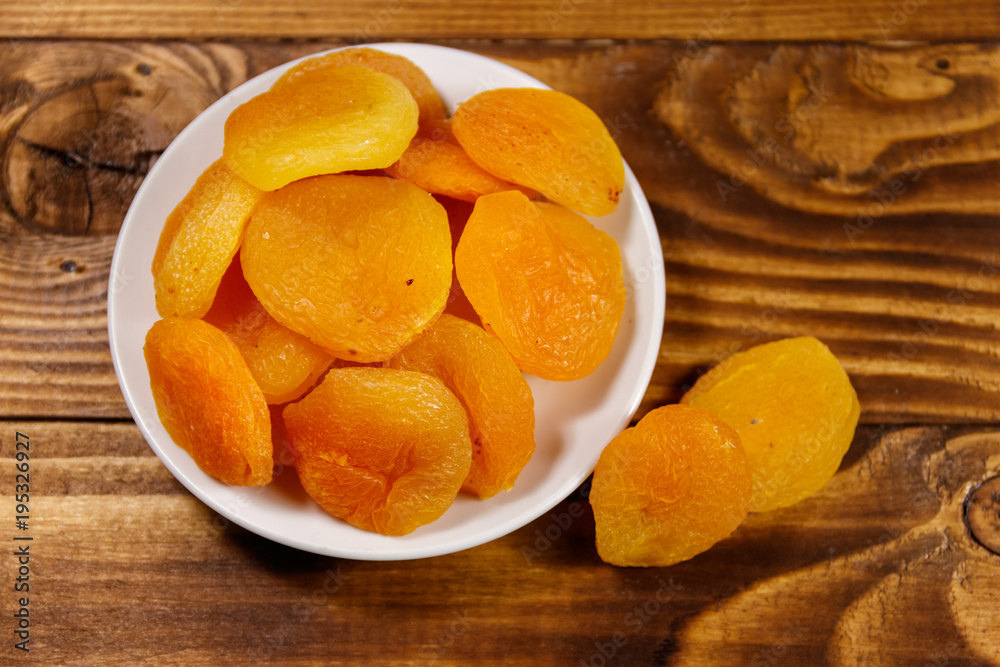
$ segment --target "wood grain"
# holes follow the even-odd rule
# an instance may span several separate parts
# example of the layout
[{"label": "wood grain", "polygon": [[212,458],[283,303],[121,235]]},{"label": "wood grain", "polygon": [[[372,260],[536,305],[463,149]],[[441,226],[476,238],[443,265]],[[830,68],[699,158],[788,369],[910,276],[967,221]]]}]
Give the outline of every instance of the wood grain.
[{"label": "wood grain", "polygon": [[145,0],[127,3],[109,3],[98,0],[62,0],[40,4],[24,0],[8,0],[0,20],[0,36],[19,38],[176,39],[247,39],[251,38],[350,39],[358,42],[402,39],[529,38],[697,39],[700,43],[723,40],[947,40],[995,39],[1000,36],[1000,13],[990,0],[949,3],[944,0],[848,0],[837,2],[778,0],[730,0],[649,2],[601,0],[522,0],[502,3],[491,1],[452,3],[435,0],[369,0],[329,3],[318,0],[291,0],[280,5],[261,0],[190,0],[180,3]]},{"label": "wood grain", "polygon": [[[969,537],[963,522],[963,501],[971,488],[1000,473],[1000,433],[995,429],[862,427],[838,474],[819,494],[791,508],[751,517],[728,539],[693,560],[668,568],[616,568],[599,562],[585,486],[540,519],[499,540],[458,554],[411,562],[355,562],[306,554],[269,542],[229,523],[188,494],[146,448],[136,426],[121,423],[1,422],[0,454],[10,456],[14,431],[30,434],[32,458],[32,652],[24,659],[42,664],[202,665],[220,662],[302,664],[584,665],[601,663],[627,665],[827,664],[834,665],[979,665],[998,661],[996,637],[1000,560]],[[13,558],[0,559],[0,578],[11,581]],[[13,484],[12,466],[1,467],[0,485]],[[3,618],[12,618],[12,595],[1,602]],[[0,647],[0,662],[13,657],[8,643]],[[13,525],[2,530],[9,541]]]},{"label": "wood grain", "polygon": [[[830,344],[858,388],[866,423],[1000,421],[1000,344],[995,331],[1000,309],[1000,227],[997,223],[1000,161],[991,138],[996,134],[996,46],[958,45],[878,49],[866,46],[727,45],[691,50],[681,44],[457,44],[503,60],[586,102],[604,118],[653,206],[667,266],[667,310],[659,361],[639,413],[677,399],[701,372],[731,353],[771,339],[809,333]],[[0,198],[0,416],[127,417],[107,354],[104,312],[114,235],[145,170],[180,128],[216,98],[262,70],[327,46],[40,42],[18,48],[0,44],[0,147],[3,170]],[[907,156],[934,146],[934,123],[895,127],[893,116],[918,118],[922,109],[956,134],[953,149],[918,167]],[[759,131],[811,105],[814,91],[837,90],[810,114],[797,114],[792,138],[770,149],[759,166],[752,158],[771,143]],[[920,175],[868,222],[857,214],[864,201],[874,204],[914,167]],[[871,112],[878,132],[860,133],[857,118]],[[648,267],[627,267],[631,282],[648,278]],[[111,288],[130,279],[116,275]]]}]

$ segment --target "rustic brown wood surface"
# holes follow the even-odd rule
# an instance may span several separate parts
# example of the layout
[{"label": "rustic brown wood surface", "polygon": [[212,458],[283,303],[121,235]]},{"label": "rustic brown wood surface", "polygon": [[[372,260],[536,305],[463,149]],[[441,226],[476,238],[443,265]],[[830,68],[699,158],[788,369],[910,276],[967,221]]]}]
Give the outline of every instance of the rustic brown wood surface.
[{"label": "rustic brown wood surface", "polygon": [[546,0],[448,2],[444,0],[361,0],[349,3],[329,3],[322,0],[291,0],[279,3],[262,0],[191,0],[175,3],[146,0],[115,4],[98,0],[51,0],[39,3],[28,0],[6,0],[0,22],[1,33],[18,38],[67,37],[104,38],[229,39],[338,38],[358,41],[473,38],[561,38],[733,40],[944,40],[995,39],[1000,36],[1000,12],[993,0],[966,0],[959,3],[940,0],[843,0],[836,2],[789,0],[728,0],[645,2],[630,0]]},{"label": "rustic brown wood surface", "polygon": [[[599,562],[585,487],[538,520],[500,540],[458,554],[408,563],[353,562],[295,552],[230,525],[182,488],[146,446],[119,393],[107,347],[107,295],[131,276],[108,276],[117,230],[143,175],[176,134],[211,102],[258,72],[341,42],[275,43],[276,38],[330,35],[352,40],[358,22],[397,4],[357,4],[335,16],[306,2],[272,6],[246,0],[211,5],[6,3],[1,20],[0,93],[0,486],[8,511],[0,537],[14,546],[15,434],[31,436],[31,653],[14,650],[16,556],[0,556],[0,664],[203,664],[818,665],[1000,665],[1000,571],[997,482],[1000,466],[1000,52],[996,38],[1000,12],[994,3],[898,3],[900,24],[881,37],[877,24],[896,4],[754,2],[722,31],[701,42],[451,41],[446,44],[496,57],[586,102],[604,118],[652,204],[666,261],[667,311],[659,362],[638,415],[678,397],[700,372],[733,351],[794,334],[818,335],[840,356],[861,396],[863,425],[837,476],[818,495],[792,508],[752,517],[730,538],[690,562],[663,569],[620,569]],[[718,19],[722,3],[647,10],[626,2],[615,20],[608,2],[539,5],[529,2],[453,10],[447,3],[407,4],[374,39],[390,37],[672,37],[696,39],[701,20]],[[958,39],[948,44],[814,43],[819,39]],[[260,42],[122,41],[111,37],[255,38]],[[215,22],[205,12],[232,12]]]},{"label": "rustic brown wood surface", "polygon": [[[503,538],[466,552],[413,562],[355,562],[317,556],[282,547],[229,524],[187,493],[155,458],[131,423],[7,422],[1,438],[5,453],[11,451],[15,428],[29,435],[33,454],[31,653],[18,658],[45,664],[314,664],[703,665],[980,665],[1000,662],[996,638],[1000,560],[970,537],[963,521],[963,504],[971,487],[1000,473],[1000,435],[993,427],[862,427],[837,477],[820,493],[792,508],[750,517],[733,536],[696,559],[669,568],[627,569],[602,565],[595,552],[593,518],[582,489],[535,522]],[[5,556],[0,575],[13,582],[17,564]],[[4,489],[15,484],[9,461],[0,471]],[[11,594],[2,601],[4,619],[15,613]],[[16,657],[8,641],[0,650],[6,660]]]}]

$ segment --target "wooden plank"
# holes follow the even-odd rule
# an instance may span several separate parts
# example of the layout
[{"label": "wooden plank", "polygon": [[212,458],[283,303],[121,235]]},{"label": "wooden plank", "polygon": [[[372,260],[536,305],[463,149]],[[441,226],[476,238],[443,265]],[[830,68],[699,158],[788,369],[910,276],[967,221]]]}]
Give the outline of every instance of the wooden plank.
[{"label": "wooden plank", "polygon": [[[742,45],[690,50],[685,44],[585,45],[501,43],[475,45],[473,50],[499,58],[592,105],[606,121],[653,206],[666,259],[667,311],[659,362],[639,413],[678,398],[701,372],[728,354],[766,340],[800,334],[818,335],[841,358],[860,393],[864,422],[994,422],[1000,419],[1000,344],[994,332],[1000,308],[998,118],[988,92],[996,89],[997,46],[963,44],[886,49],[855,45]],[[214,100],[249,77],[291,58],[326,48],[320,44],[268,45],[41,42],[20,47],[0,46],[0,84],[10,91],[0,107],[0,148],[5,156],[0,203],[0,416],[128,417],[114,378],[107,349],[104,310],[114,235],[147,166],[181,128]],[[914,150],[920,158],[940,136],[937,127],[955,139],[921,163],[906,162]],[[779,123],[792,115],[806,143],[787,141]],[[866,110],[878,132],[862,133],[850,109]],[[807,115],[819,90],[837,91]],[[642,280],[644,267],[630,267],[630,279]],[[864,106],[876,94],[884,112]],[[911,126],[892,125],[895,117],[912,119]],[[936,123],[918,123],[922,108]],[[767,144],[768,131],[785,143]]]},{"label": "wooden plank", "polygon": [[[217,664],[222,660],[260,664],[445,664],[572,665],[745,664],[920,665],[937,659],[950,665],[977,665],[998,660],[996,616],[1000,562],[970,537],[963,522],[963,503],[969,488],[1000,473],[1000,433],[995,429],[861,427],[839,473],[817,495],[793,507],[750,517],[733,535],[695,559],[667,568],[618,568],[602,564],[595,553],[593,520],[584,487],[543,517],[499,540],[457,554],[412,562],[358,562],[316,556],[274,544],[227,523],[177,485],[167,488],[137,428],[129,424],[0,421],[0,454],[11,457],[15,430],[30,435],[34,485],[31,504],[31,658],[44,664]],[[3,629],[9,631],[15,596],[0,596]],[[0,581],[13,581],[14,558],[0,559]],[[12,489],[13,466],[0,466],[0,485]],[[103,479],[132,468],[132,481]],[[14,657],[9,641],[0,648],[0,662]],[[16,532],[11,521],[0,532],[9,542]]]},{"label": "wooden plank", "polygon": [[149,0],[127,3],[110,3],[99,0],[60,1],[40,4],[22,0],[8,0],[0,22],[0,35],[18,38],[170,39],[319,39],[342,38],[360,42],[398,39],[525,38],[579,39],[583,38],[699,40],[703,43],[724,40],[945,40],[994,39],[1000,36],[1000,10],[992,0],[972,0],[958,4],[940,0],[843,0],[836,2],[777,0],[736,0],[648,2],[601,0],[533,0],[450,3],[439,0],[370,0],[332,5],[316,0],[294,0],[278,5],[261,0],[189,0],[180,4]]}]

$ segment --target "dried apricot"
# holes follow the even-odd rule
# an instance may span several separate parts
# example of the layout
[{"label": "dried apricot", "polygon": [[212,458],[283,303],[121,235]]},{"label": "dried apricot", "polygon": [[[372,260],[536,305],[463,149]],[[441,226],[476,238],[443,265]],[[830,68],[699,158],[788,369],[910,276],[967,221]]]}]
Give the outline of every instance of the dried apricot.
[{"label": "dried apricot", "polygon": [[585,218],[558,205],[529,201],[523,193],[512,191],[479,197],[454,254],[457,277],[466,295],[482,320],[483,327],[497,335],[522,370],[547,380],[574,380],[590,374],[609,354],[620,324],[626,300],[619,249],[613,238],[593,227]]},{"label": "dried apricot", "polygon": [[144,350],[153,396],[161,422],[176,444],[188,452],[204,472],[230,485],[261,486],[271,481],[273,466],[273,454],[270,419],[266,402],[236,345],[220,330],[205,322],[195,319],[168,318],[156,322],[146,335]]},{"label": "dried apricot", "polygon": [[589,108],[571,96],[556,91],[530,88],[501,88],[481,92],[459,105],[454,115],[453,130],[458,141],[473,161],[499,178],[537,190],[553,201],[576,211],[592,215],[607,215],[616,209],[624,184],[624,165],[618,148],[601,119]]},{"label": "dried apricot", "polygon": [[305,60],[285,72],[272,87],[272,91],[290,83],[295,83],[312,75],[313,70],[349,65],[364,66],[391,75],[403,83],[413,96],[419,108],[419,124],[423,125],[444,117],[444,105],[429,78],[418,66],[405,57],[374,49],[363,47],[340,50]]},{"label": "dried apricot", "polygon": [[689,559],[707,549],[733,532],[748,514],[751,489],[751,479],[738,433],[706,409],[683,405],[667,405],[647,413],[636,426],[625,430],[611,441],[603,451],[594,472],[590,498],[595,517],[597,546],[600,557],[609,564],[630,566],[665,566]]},{"label": "dried apricot", "polygon": [[419,338],[390,360],[389,367],[426,373],[439,378],[461,401],[468,414],[472,455],[471,470],[461,489],[486,499],[513,487],[516,479],[534,452],[534,402],[529,386],[513,360],[498,340],[476,325],[457,317],[445,314]]},{"label": "dried apricot", "polygon": [[451,277],[451,243],[446,212],[430,195],[407,182],[385,177],[329,175],[299,181],[263,196],[247,228],[241,252],[244,277],[264,307],[280,324],[300,333],[338,358],[361,362],[386,361],[435,320],[445,308]]},{"label": "dried apricot", "polygon": [[797,337],[760,345],[729,357],[700,378],[681,402],[709,409],[739,432],[753,476],[754,489],[750,507],[753,512],[763,512],[795,504],[821,489],[836,472],[853,439],[860,412],[857,396],[845,371],[828,347],[813,337]]},{"label": "dried apricot", "polygon": [[332,356],[300,334],[281,325],[265,310],[251,290],[243,275],[238,253],[221,281],[214,304],[203,319],[227,334],[237,345],[268,404],[279,404],[294,400],[302,396],[331,364]]},{"label": "dried apricot", "polygon": [[312,70],[308,75],[256,96],[233,111],[225,122],[223,158],[231,169],[256,187],[268,191],[309,176],[353,170],[381,169],[397,161],[417,131],[418,107],[407,87],[394,77],[367,67],[344,66]]},{"label": "dried apricot", "polygon": [[387,535],[403,535],[440,517],[451,505],[469,471],[471,456],[467,416],[461,404],[439,379],[422,373],[390,369],[357,367],[331,370],[320,384],[304,398],[287,406],[283,412],[287,434],[296,458],[295,465],[304,489],[324,510],[358,527]]},{"label": "dried apricot", "polygon": [[400,159],[386,170],[390,175],[407,180],[429,192],[473,203],[481,195],[512,190],[520,190],[530,197],[536,196],[537,192],[500,179],[486,171],[473,162],[454,138],[450,121],[444,120],[432,124],[418,133]]},{"label": "dried apricot", "polygon": [[218,160],[202,173],[193,187],[169,215],[159,238],[152,265],[157,312],[163,317],[178,316],[199,318],[207,312],[212,303],[222,277],[239,246],[247,220],[263,192],[245,182]]}]

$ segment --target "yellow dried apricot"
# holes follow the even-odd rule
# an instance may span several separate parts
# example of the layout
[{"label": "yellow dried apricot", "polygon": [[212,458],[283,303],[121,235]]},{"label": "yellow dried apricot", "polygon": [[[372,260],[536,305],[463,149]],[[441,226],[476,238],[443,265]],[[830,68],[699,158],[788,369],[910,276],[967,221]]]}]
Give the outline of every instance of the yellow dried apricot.
[{"label": "yellow dried apricot", "polygon": [[176,444],[188,452],[204,472],[230,485],[261,486],[271,481],[273,466],[273,453],[268,406],[237,347],[222,331],[203,321],[195,319],[169,318],[156,322],[146,335],[144,350],[153,396],[161,422]]},{"label": "yellow dried apricot", "polygon": [[163,317],[177,316],[199,318],[207,312],[212,303],[222,277],[239,246],[247,220],[263,192],[245,182],[218,160],[202,173],[191,190],[169,215],[160,236],[152,264],[157,312]]},{"label": "yellow dried apricot", "polygon": [[608,356],[618,331],[626,299],[619,248],[613,238],[593,227],[585,218],[556,204],[533,202],[517,191],[480,196],[458,244],[454,257],[458,280],[486,329],[497,336],[523,371],[547,380],[574,380],[590,374]]},{"label": "yellow dried apricot", "polygon": [[537,190],[551,200],[576,211],[592,215],[607,215],[616,209],[624,184],[624,164],[619,150],[601,119],[585,105],[568,95],[556,91],[530,88],[500,88],[479,93],[458,106],[453,118],[453,131],[459,143],[474,162],[498,178]]},{"label": "yellow dried apricot", "polygon": [[407,87],[394,77],[367,67],[344,66],[316,69],[299,79],[258,95],[234,110],[225,122],[223,159],[232,170],[260,189],[270,191],[305,177],[353,170],[382,169],[397,161],[417,131],[418,107]]},{"label": "yellow dried apricot", "polygon": [[647,413],[636,426],[625,430],[611,441],[603,451],[595,470],[589,499],[593,508],[596,526],[596,543],[600,557],[608,563],[626,566],[665,566],[689,559],[704,551],[733,532],[748,514],[751,489],[751,478],[738,434],[720,419],[705,409],[684,405],[667,405]]},{"label": "yellow dried apricot", "polygon": [[814,337],[797,337],[760,345],[731,356],[702,376],[682,399],[683,403],[703,407],[717,415],[739,433],[753,476],[754,488],[750,506],[753,512],[764,512],[795,504],[822,488],[836,472],[853,439],[860,412],[857,396],[845,371],[828,347]]},{"label": "yellow dried apricot", "polygon": [[279,324],[261,305],[244,278],[238,253],[223,278],[212,307],[203,319],[226,333],[237,345],[268,404],[286,403],[302,396],[331,364],[333,357],[302,335]]},{"label": "yellow dried apricot", "polygon": [[299,333],[337,357],[358,362],[385,361],[432,323],[444,309],[451,279],[451,244],[447,215],[432,196],[408,182],[385,177],[330,175],[301,180],[263,196],[248,225],[240,254],[246,280],[266,310],[283,325]]},{"label": "yellow dried apricot", "polygon": [[513,487],[516,479],[534,452],[534,402],[529,386],[513,360],[498,340],[476,325],[457,317],[445,314],[419,338],[390,360],[388,367],[425,373],[438,377],[458,398],[468,413],[472,454],[471,470],[461,489],[486,499]]},{"label": "yellow dried apricot", "polygon": [[397,162],[386,169],[390,175],[407,180],[429,192],[473,203],[481,195],[512,190],[522,191],[529,197],[537,196],[537,192],[497,178],[474,163],[454,138],[450,121],[444,120],[432,124],[417,135]]},{"label": "yellow dried apricot", "polygon": [[469,471],[471,456],[467,416],[461,404],[439,379],[422,373],[390,369],[357,367],[331,370],[318,386],[298,402],[288,405],[283,412],[287,435],[296,459],[296,469],[305,490],[323,509],[357,527],[387,535],[403,535],[440,517],[450,507]]},{"label": "yellow dried apricot", "polygon": [[298,84],[300,80],[310,77],[314,70],[349,65],[364,66],[393,76],[406,86],[414,98],[419,108],[419,124],[423,125],[444,117],[444,105],[430,80],[424,72],[410,60],[402,56],[366,47],[360,47],[340,50],[305,60],[286,71],[272,87],[272,91],[290,83]]}]

